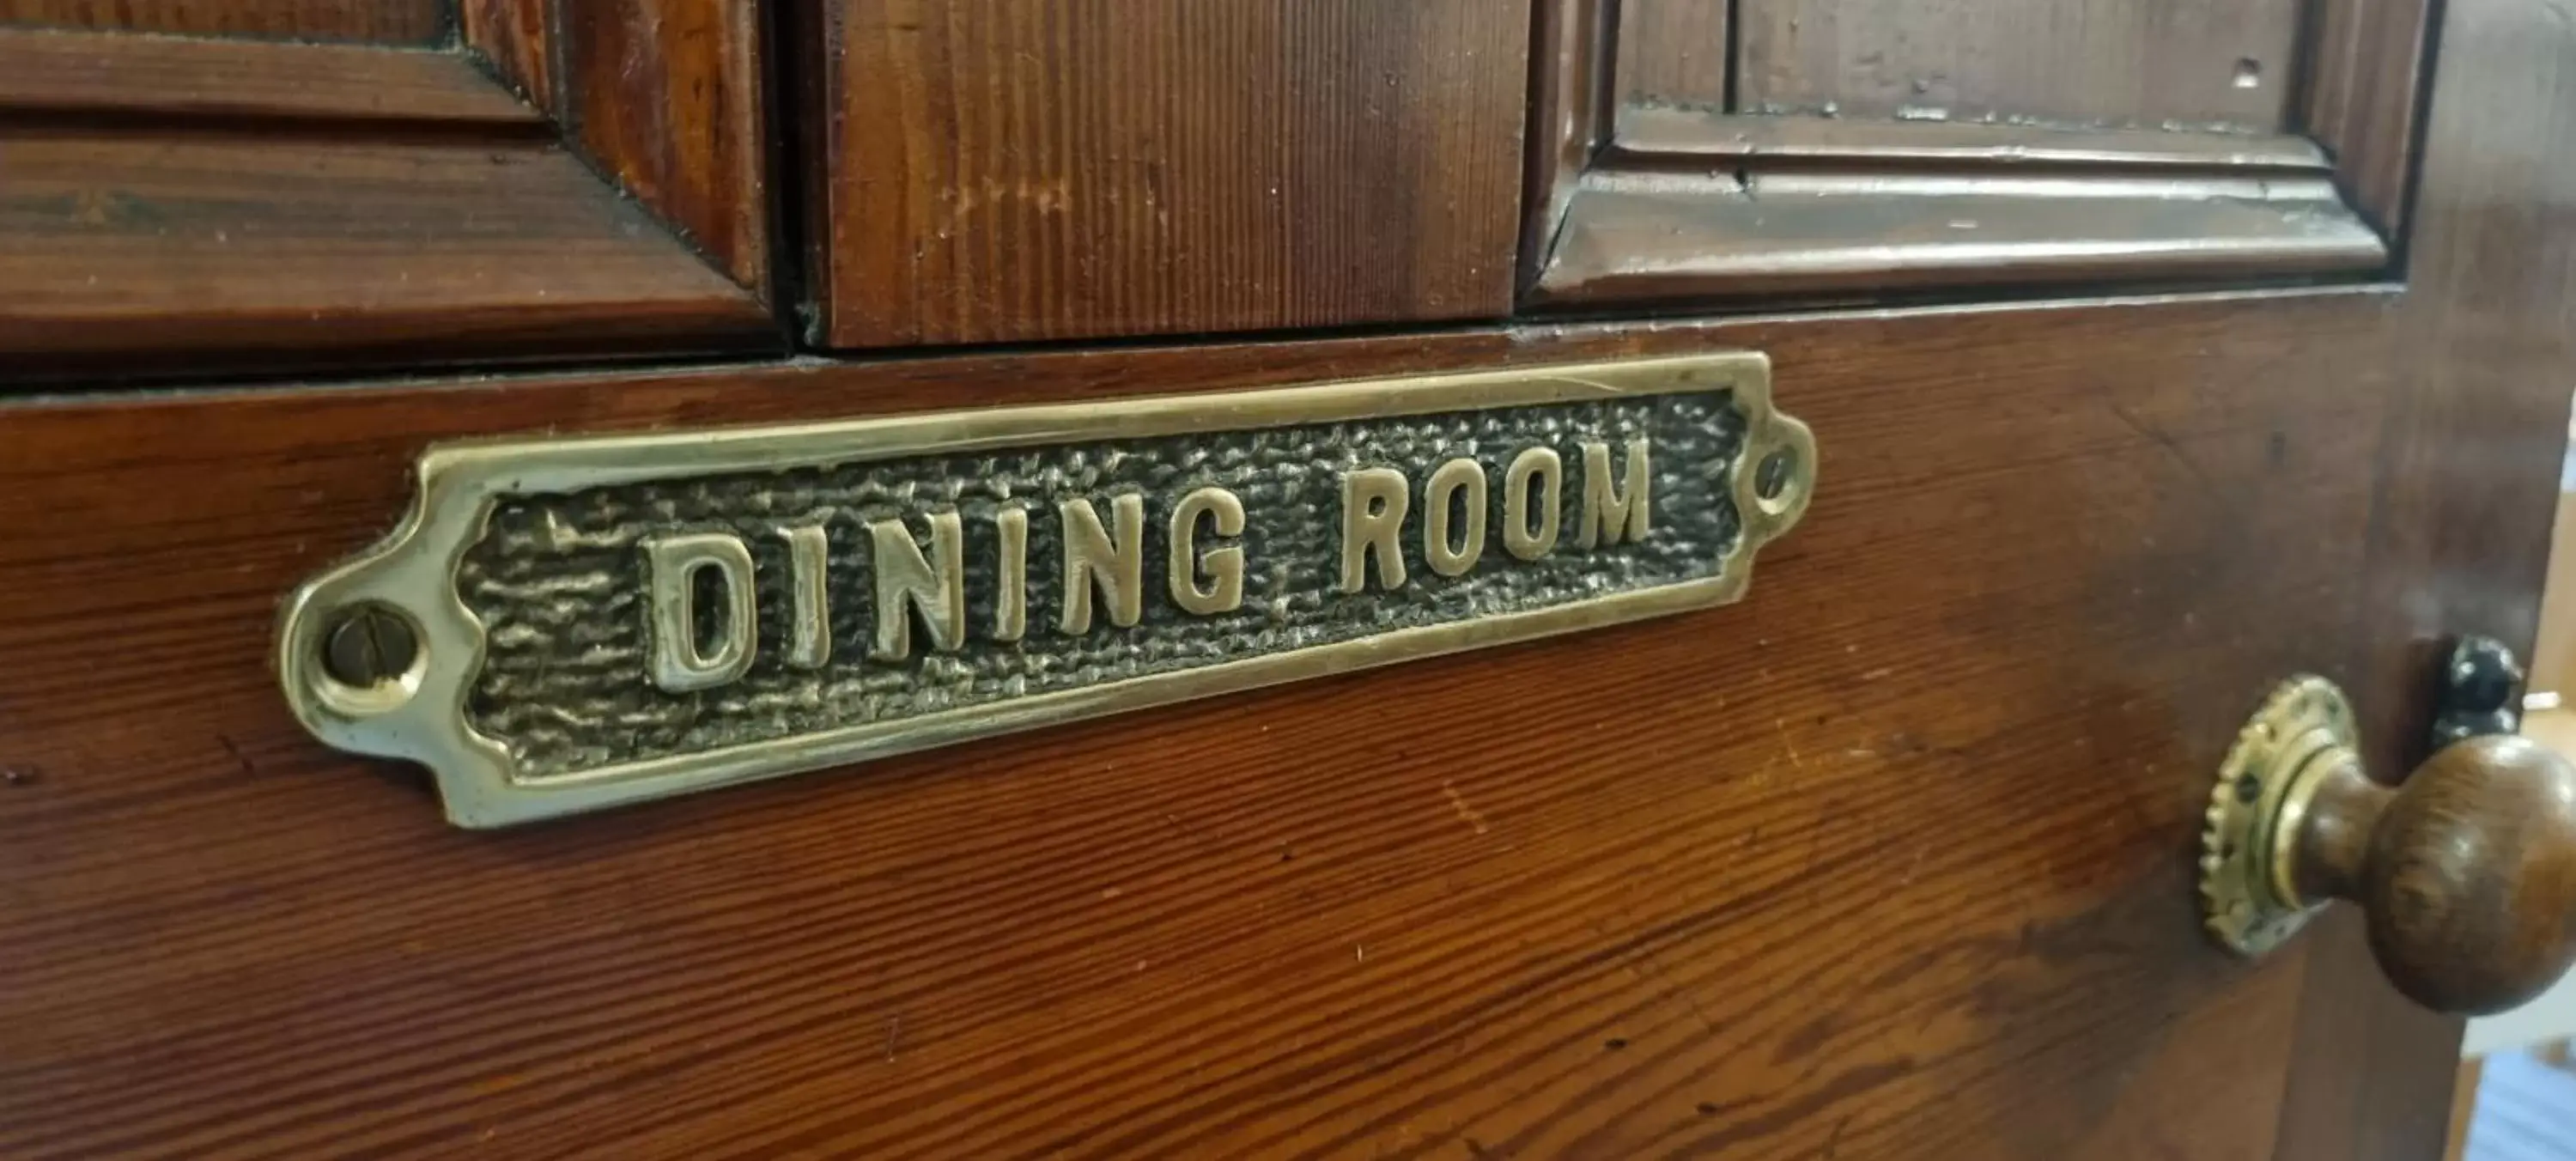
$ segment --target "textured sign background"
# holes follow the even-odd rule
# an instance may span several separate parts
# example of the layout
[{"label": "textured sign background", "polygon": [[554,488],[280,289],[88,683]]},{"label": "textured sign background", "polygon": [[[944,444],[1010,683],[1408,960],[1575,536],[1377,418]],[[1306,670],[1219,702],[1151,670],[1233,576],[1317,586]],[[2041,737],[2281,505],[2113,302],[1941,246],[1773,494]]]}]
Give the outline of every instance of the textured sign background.
[{"label": "textured sign background", "polygon": [[[459,595],[488,628],[488,657],[468,699],[468,722],[512,749],[523,777],[537,778],[1074,688],[1713,576],[1740,531],[1726,472],[1743,447],[1744,421],[1723,392],[1636,397],[1177,437],[1046,445],[996,454],[920,456],[820,469],[731,474],[504,500],[459,569]],[[732,531],[752,546],[758,575],[760,656],[743,681],[718,689],[674,695],[648,680],[643,539],[669,531]],[[902,516],[924,537],[923,512],[956,509],[965,522],[969,640],[959,653],[929,653],[917,627],[914,658],[898,663],[866,659],[875,609],[865,521]],[[1070,638],[1054,628],[1063,590],[1057,500],[1088,496],[1108,520],[1107,498],[1128,491],[1146,497],[1145,597],[1142,623],[1118,629],[1097,612],[1091,633]],[[1168,599],[1166,519],[1180,496],[1210,484],[1234,491],[1247,507],[1245,606],[1232,614],[1192,616]],[[1392,591],[1339,594],[1342,477],[1349,468],[1399,467],[1414,486],[1404,539],[1409,583]],[[1580,443],[1609,442],[1617,469],[1628,437],[1652,440],[1652,530],[1644,542],[1586,551],[1575,544],[1584,483]],[[1474,457],[1489,475],[1487,546],[1476,568],[1454,579],[1433,574],[1420,557],[1421,485],[1441,461]],[[774,528],[819,521],[828,526],[833,657],[821,670],[796,670],[780,662],[787,631],[786,547]],[[1565,459],[1562,535],[1552,555],[1523,563],[1502,548],[1502,474],[1513,456],[1529,446],[1551,446]],[[1013,645],[989,641],[997,544],[993,512],[1008,503],[1029,506],[1027,636]],[[1202,528],[1200,549],[1223,546]]]}]

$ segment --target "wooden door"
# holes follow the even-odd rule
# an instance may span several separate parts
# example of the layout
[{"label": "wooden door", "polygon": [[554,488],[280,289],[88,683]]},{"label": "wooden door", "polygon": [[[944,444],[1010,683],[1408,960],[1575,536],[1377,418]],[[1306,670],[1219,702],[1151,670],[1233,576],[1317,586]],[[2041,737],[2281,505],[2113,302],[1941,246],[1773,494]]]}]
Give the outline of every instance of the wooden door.
[{"label": "wooden door", "polygon": [[[2351,691],[2375,771],[2420,759],[2441,651],[2466,633],[2530,644],[2576,364],[2567,304],[2576,269],[2576,29],[2523,0],[2390,3],[1263,2],[950,5],[798,0],[762,31],[751,4],[1,4],[0,433],[0,1135],[0,1155],[2429,1158],[2441,1151],[2460,1025],[2391,989],[2348,906],[2263,960],[2230,957],[2203,932],[2194,863],[2219,762],[2269,688],[2312,671]],[[483,437],[649,432],[1114,400],[1727,353],[1766,355],[1775,403],[1814,430],[1814,502],[1726,606],[1143,710],[502,830],[451,827],[419,767],[340,753],[299,725],[277,671],[281,601],[403,519],[424,448]]]}]

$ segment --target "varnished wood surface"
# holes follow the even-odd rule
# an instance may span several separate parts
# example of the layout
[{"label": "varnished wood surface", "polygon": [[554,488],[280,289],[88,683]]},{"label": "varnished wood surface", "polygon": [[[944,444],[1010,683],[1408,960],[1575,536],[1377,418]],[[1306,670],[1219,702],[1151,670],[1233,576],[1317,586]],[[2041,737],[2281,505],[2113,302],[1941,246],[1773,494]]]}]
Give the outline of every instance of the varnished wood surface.
[{"label": "varnished wood surface", "polygon": [[797,0],[812,20],[820,140],[812,165],[822,343],[835,346],[1012,341],[1470,318],[1510,311],[1530,23],[1519,7],[1485,0],[1150,0],[1078,15],[1040,0],[953,6],[902,0]]},{"label": "varnished wood surface", "polygon": [[305,40],[340,40],[426,45],[448,32],[448,5],[442,0],[0,0],[0,22],[131,32]]},{"label": "varnished wood surface", "polygon": [[2206,134],[2130,128],[2065,128],[2007,124],[1814,118],[1793,116],[1731,116],[1680,108],[1628,108],[1621,112],[1612,149],[1602,160],[1617,168],[1705,169],[1715,159],[1818,161],[1835,160],[1890,169],[1906,167],[1965,169],[2097,166],[2114,171],[2151,170],[2330,172],[2333,160],[2311,140],[2294,134]]},{"label": "varnished wood surface", "polygon": [[460,0],[458,7],[459,31],[462,42],[485,61],[495,77],[511,90],[550,112],[555,108],[554,77],[549,0]]},{"label": "varnished wood surface", "polygon": [[87,133],[21,130],[0,133],[0,238],[0,363],[26,378],[95,369],[168,368],[209,353],[306,363],[390,353],[435,362],[468,351],[501,354],[735,346],[773,331],[766,313],[565,152],[544,143],[286,141],[255,133]]},{"label": "varnished wood surface", "polygon": [[[2570,31],[2519,0],[2456,0],[2410,292],[1470,335],[564,381],[97,397],[0,411],[0,871],[0,1156],[269,1152],[984,1155],[1127,1152],[2117,1158],[2426,1158],[2439,1149],[2456,1025],[2403,1005],[2339,924],[2269,965],[2231,965],[2198,939],[2187,865],[2207,768],[2264,687],[2288,670],[2326,668],[2359,694],[2376,750],[2402,750],[2430,647],[2461,630],[2526,642],[2570,381],[2576,113],[2559,100]],[[379,532],[408,497],[404,466],[421,442],[450,434],[709,423],[1712,347],[1758,344],[1779,359],[1782,405],[1815,423],[1827,458],[1810,522],[1768,554],[1747,604],[1594,637],[1434,662],[496,836],[445,830],[411,778],[327,755],[292,729],[263,663],[278,594]]]},{"label": "varnished wood surface", "polygon": [[1612,85],[1618,0],[1532,0],[1531,78],[1518,261],[1518,287],[1525,292],[1545,268],[1564,218],[1587,168],[1610,139],[1618,109]]},{"label": "varnished wood surface", "polygon": [[1725,111],[1728,94],[1730,3],[1723,0],[1618,0],[1616,70],[1622,104]]},{"label": "varnished wood surface", "polygon": [[[876,1156],[1438,1154],[2063,1157],[2264,1157],[2287,1065],[2297,961],[2246,969],[2207,949],[2195,923],[2187,851],[2213,764],[2252,696],[2356,616],[2386,399],[2388,295],[1362,341],[428,388],[308,390],[19,407],[0,431],[0,563],[20,594],[0,628],[9,785],[0,788],[6,1046],[0,1152],[35,1157],[261,1146],[282,1151],[744,1153],[798,1149]],[[1700,616],[1326,681],[512,833],[449,830],[412,779],[326,754],[294,729],[263,661],[278,593],[378,533],[407,498],[406,460],[425,440],[473,433],[830,415],[1740,345],[1773,352],[1784,406],[1817,426],[1826,482],[1806,525],[1767,555],[1748,602]],[[2262,504],[2212,505],[2212,493],[2261,490]]]},{"label": "varnished wood surface", "polygon": [[2004,177],[1854,177],[1784,173],[1747,178],[1608,173],[1588,178],[1568,208],[1546,267],[1524,300],[1540,307],[1599,307],[1623,302],[1793,294],[1873,299],[1940,286],[2149,283],[2155,280],[2274,277],[2374,271],[2384,265],[2388,251],[2377,235],[2342,206],[2331,183],[2323,177],[2266,177],[2134,179],[2088,188],[2079,181]]},{"label": "varnished wood surface", "polygon": [[[1524,309],[1636,310],[1761,297],[1889,302],[1904,296],[2076,283],[2111,289],[2356,277],[2387,270],[2396,249],[2374,196],[2376,158],[2404,154],[2405,116],[2349,124],[2374,142],[2361,151],[2311,139],[2284,113],[2306,84],[2298,47],[2343,28],[2347,16],[2303,22],[2292,0],[2245,4],[2032,4],[2017,0],[1845,5],[1795,0],[1734,6],[1738,63],[1724,103],[1641,97],[1633,70],[1670,68],[1645,47],[1690,43],[1689,17],[1720,27],[1712,6],[1681,0],[1550,0],[1539,7],[1529,173],[1522,250]],[[2215,84],[2255,118],[2183,109]],[[1870,99],[1855,104],[1821,89],[1778,100],[1798,85],[1847,84]],[[2416,72],[2396,68],[2386,85],[2410,93]],[[2331,176],[2334,182],[2275,183],[2275,174]],[[2337,66],[2348,81],[2366,68],[2355,59]],[[2370,37],[2403,28],[2380,19]],[[2266,204],[2295,190],[2299,205]]]},{"label": "varnished wood surface", "polygon": [[19,112],[120,113],[167,123],[200,117],[431,123],[449,126],[487,126],[501,132],[534,130],[545,126],[542,114],[492,83],[467,58],[450,52],[333,44],[285,43],[0,27],[0,107]]},{"label": "varnished wood surface", "polygon": [[2316,6],[2301,127],[2335,151],[2349,191],[2359,208],[2392,234],[2405,226],[2405,203],[2416,141],[2415,122],[2432,0],[2343,0]]},{"label": "varnished wood surface", "polygon": [[2344,898],[2356,903],[2366,917],[2375,955],[2399,990],[2435,1012],[2482,1016],[2524,1004],[2552,986],[2576,959],[2576,765],[2532,739],[2491,735],[2462,741],[2433,754],[2392,792],[2349,763],[2328,773],[2300,826],[2295,868],[2302,890],[2314,898]]},{"label": "varnished wood surface", "polygon": [[[1955,119],[2025,119],[2083,124],[2225,126],[2243,130],[2284,130],[2296,77],[2302,3],[2296,0],[1744,0],[1739,5],[1739,111],[1817,113],[1872,117],[1933,113]],[[2238,83],[2244,64],[2253,68],[2255,84]]]},{"label": "varnished wood surface", "polygon": [[0,106],[12,111],[0,151],[0,363],[15,389],[101,377],[270,374],[367,365],[404,367],[774,351],[785,347],[784,326],[770,310],[766,135],[756,7],[747,0],[635,5],[476,0],[463,15],[464,51],[0,28]]},{"label": "varnished wood surface", "polygon": [[[2425,137],[2424,178],[2411,236],[2409,327],[2401,336],[2412,382],[2390,427],[2373,551],[2372,612],[2352,635],[2356,696],[2375,768],[2396,771],[2420,760],[2430,712],[2426,682],[2457,633],[2484,633],[2523,650],[2535,632],[2550,526],[2576,368],[2576,107],[2561,99],[2576,64],[2576,31],[2545,7],[2500,0],[2451,0]],[[2283,1114],[2285,1161],[2408,1161],[2437,1154],[2445,1111],[2422,1097],[2449,1087],[2462,1026],[2396,997],[2369,956],[2358,917],[2346,914],[2309,937],[2312,967],[2298,1040],[2303,1060],[2368,1060],[2368,1068],[2308,1067],[2295,1073]]]},{"label": "varnished wood surface", "polygon": [[558,6],[564,24],[551,34],[561,41],[565,72],[559,104],[578,142],[633,195],[741,284],[766,294],[769,258],[762,64],[758,5],[752,0],[673,0],[642,6],[627,0],[564,0]]}]

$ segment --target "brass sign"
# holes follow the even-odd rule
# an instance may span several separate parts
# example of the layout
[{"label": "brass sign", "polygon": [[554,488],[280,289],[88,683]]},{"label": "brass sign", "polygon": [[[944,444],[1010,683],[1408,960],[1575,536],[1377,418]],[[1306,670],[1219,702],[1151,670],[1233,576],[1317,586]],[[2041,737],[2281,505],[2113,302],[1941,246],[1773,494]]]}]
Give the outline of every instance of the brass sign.
[{"label": "brass sign", "polygon": [[451,821],[470,828],[508,825],[1109,713],[1726,603],[1744,592],[1757,548],[1796,523],[1812,491],[1815,451],[1807,428],[1770,408],[1767,359],[1737,354],[1327,384],[1309,387],[678,433],[444,444],[423,453],[416,507],[383,544],[298,589],[282,620],[278,663],[288,701],[314,735],[347,751],[424,762],[436,775]]}]

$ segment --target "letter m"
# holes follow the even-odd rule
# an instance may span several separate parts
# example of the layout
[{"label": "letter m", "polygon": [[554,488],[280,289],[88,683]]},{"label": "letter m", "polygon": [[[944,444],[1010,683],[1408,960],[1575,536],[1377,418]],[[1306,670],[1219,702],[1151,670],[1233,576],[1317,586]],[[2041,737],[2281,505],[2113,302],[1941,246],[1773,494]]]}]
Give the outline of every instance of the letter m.
[{"label": "letter m", "polygon": [[1643,437],[1629,439],[1625,451],[1624,482],[1614,477],[1608,444],[1588,441],[1582,445],[1584,470],[1583,507],[1578,543],[1586,549],[1644,540],[1649,526],[1649,441]]}]

